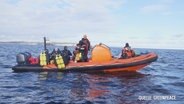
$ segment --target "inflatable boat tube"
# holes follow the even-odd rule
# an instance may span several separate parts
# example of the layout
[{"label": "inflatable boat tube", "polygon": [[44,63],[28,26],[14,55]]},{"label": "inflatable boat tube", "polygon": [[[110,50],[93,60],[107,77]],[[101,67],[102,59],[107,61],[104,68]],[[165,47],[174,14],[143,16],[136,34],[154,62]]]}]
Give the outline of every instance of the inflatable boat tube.
[{"label": "inflatable boat tube", "polygon": [[49,71],[53,71],[70,72],[110,72],[127,71],[137,71],[143,68],[148,65],[152,62],[156,61],[158,57],[155,53],[149,53],[145,54],[134,57],[127,59],[120,59],[112,58],[111,60],[109,56],[107,59],[107,61],[105,60],[103,56],[102,56],[103,58],[101,60],[97,58],[93,58],[87,62],[80,62],[76,63],[72,61],[71,60],[67,66],[63,69],[58,69],[54,64],[50,65],[42,66],[44,67],[37,65],[17,65],[13,67],[12,68],[13,71],[18,72],[36,72]]}]

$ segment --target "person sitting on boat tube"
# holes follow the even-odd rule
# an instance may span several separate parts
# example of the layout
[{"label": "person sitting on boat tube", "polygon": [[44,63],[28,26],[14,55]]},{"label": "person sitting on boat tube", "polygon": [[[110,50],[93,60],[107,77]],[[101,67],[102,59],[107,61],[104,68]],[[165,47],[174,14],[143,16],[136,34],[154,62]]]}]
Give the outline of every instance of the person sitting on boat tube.
[{"label": "person sitting on boat tube", "polygon": [[129,43],[126,43],[124,48],[122,50],[121,58],[130,58],[135,56],[135,52],[133,51],[129,45]]},{"label": "person sitting on boat tube", "polygon": [[54,49],[53,49],[52,53],[50,55],[50,60],[55,60],[56,55],[59,54],[61,55],[61,51],[57,48],[56,48]]},{"label": "person sitting on boat tube", "polygon": [[69,51],[67,46],[64,46],[64,50],[62,50],[62,53],[61,51],[65,65],[67,65],[68,64],[70,60],[70,56],[72,56],[72,53]]},{"label": "person sitting on boat tube", "polygon": [[51,54],[51,57],[50,64],[55,64],[56,65],[58,69],[64,69],[65,68],[65,64],[63,58],[63,56],[61,52],[58,48],[55,48]]}]

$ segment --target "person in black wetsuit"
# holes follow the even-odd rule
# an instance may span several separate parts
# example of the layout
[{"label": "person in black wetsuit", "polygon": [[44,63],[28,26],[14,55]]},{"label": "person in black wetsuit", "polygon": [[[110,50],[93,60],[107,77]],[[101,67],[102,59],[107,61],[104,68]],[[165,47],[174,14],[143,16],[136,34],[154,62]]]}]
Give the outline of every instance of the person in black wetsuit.
[{"label": "person in black wetsuit", "polygon": [[61,51],[65,65],[67,65],[68,64],[70,60],[70,56],[72,56],[72,53],[69,51],[67,46],[64,46],[64,50],[62,50],[62,53]]},{"label": "person in black wetsuit", "polygon": [[77,44],[76,44],[74,52],[73,50],[73,55],[72,60],[75,62],[81,62],[81,57],[83,57],[79,55],[81,55],[80,48],[81,47],[79,43]]},{"label": "person in black wetsuit", "polygon": [[55,60],[57,54],[58,54],[62,55],[60,50],[58,48],[54,48],[56,49],[53,49],[52,53],[50,55],[50,60]]},{"label": "person in black wetsuit", "polygon": [[87,51],[89,51],[91,46],[90,43],[89,38],[88,40],[87,35],[84,35],[82,39],[83,43],[86,45]]},{"label": "person in black wetsuit", "polygon": [[88,60],[88,51],[89,51],[91,46],[90,45],[90,41],[88,40],[87,35],[86,36],[85,34],[79,43],[81,47],[81,49],[84,49],[82,50],[81,50],[83,54],[81,55],[83,56],[82,59],[83,62],[87,62]]}]

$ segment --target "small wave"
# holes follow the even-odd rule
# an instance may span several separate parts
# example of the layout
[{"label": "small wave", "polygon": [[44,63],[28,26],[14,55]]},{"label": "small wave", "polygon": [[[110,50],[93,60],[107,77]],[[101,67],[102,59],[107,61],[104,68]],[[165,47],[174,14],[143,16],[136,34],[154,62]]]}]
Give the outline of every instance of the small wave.
[{"label": "small wave", "polygon": [[14,66],[10,65],[1,65],[0,67],[3,68],[12,68]]},{"label": "small wave", "polygon": [[182,70],[184,70],[184,65],[182,64],[181,64],[177,66],[177,69]]},{"label": "small wave", "polygon": [[170,95],[171,93],[169,90],[164,88],[164,87],[160,85],[156,85],[152,87],[151,91],[154,92],[155,92],[166,95]]},{"label": "small wave", "polygon": [[149,72],[153,71],[157,72],[159,70],[154,67],[155,66],[150,65],[144,68],[145,70],[142,71]]},{"label": "small wave", "polygon": [[25,89],[29,89],[34,90],[41,88],[38,86],[24,86]]},{"label": "small wave", "polygon": [[166,58],[162,57],[163,58],[159,58],[157,62],[160,63],[166,64],[167,63]]},{"label": "small wave", "polygon": [[162,78],[169,80],[172,79],[173,80],[177,80],[181,78],[177,76],[169,76],[161,74],[162,75],[154,75],[155,77]]},{"label": "small wave", "polygon": [[19,88],[19,86],[6,85],[2,85],[4,86],[0,86],[2,88],[12,89],[13,88]]},{"label": "small wave", "polygon": [[174,85],[175,86],[184,88],[184,82],[173,82],[175,83],[170,83],[170,85]]},{"label": "small wave", "polygon": [[6,55],[5,55],[1,53],[0,52],[0,57],[6,57]]}]

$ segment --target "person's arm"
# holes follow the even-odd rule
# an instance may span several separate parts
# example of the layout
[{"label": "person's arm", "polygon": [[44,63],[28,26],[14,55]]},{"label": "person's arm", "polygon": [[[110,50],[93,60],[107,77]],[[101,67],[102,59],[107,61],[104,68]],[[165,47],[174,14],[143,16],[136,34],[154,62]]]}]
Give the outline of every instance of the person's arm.
[{"label": "person's arm", "polygon": [[72,54],[68,49],[68,52],[69,56],[72,56]]}]

